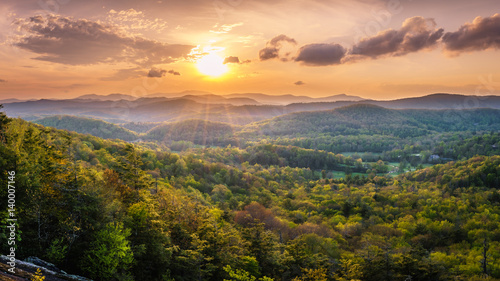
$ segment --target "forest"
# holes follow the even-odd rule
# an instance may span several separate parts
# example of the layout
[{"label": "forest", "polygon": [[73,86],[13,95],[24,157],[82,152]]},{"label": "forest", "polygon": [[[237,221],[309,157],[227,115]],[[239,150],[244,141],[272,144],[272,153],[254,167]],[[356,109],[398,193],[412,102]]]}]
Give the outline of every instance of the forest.
[{"label": "forest", "polygon": [[[391,110],[372,105],[357,105],[323,112],[294,113],[243,126],[200,120],[161,124],[129,124],[128,128],[90,125],[87,120],[75,118],[70,123],[80,122],[80,126],[64,124],[66,118],[52,118],[38,124],[0,114],[0,192],[1,240],[6,241],[9,235],[7,193],[10,171],[15,171],[17,232],[16,255],[21,259],[34,255],[66,271],[96,280],[294,280],[350,280],[500,280],[500,133],[500,110],[478,109],[461,112],[414,110]],[[98,131],[73,132],[54,128],[56,123],[76,127],[100,128],[109,135],[92,136]],[[10,246],[4,242],[0,246],[2,254],[8,253]],[[140,136],[142,141],[135,142],[134,136]]]}]

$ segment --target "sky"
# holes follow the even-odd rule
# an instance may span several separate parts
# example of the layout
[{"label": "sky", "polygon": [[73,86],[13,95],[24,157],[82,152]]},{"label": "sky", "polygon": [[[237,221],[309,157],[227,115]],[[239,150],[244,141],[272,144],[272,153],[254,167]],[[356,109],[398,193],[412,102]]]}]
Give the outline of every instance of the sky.
[{"label": "sky", "polygon": [[419,96],[435,93],[449,93],[473,95],[500,95],[500,1],[496,0],[272,0],[185,0],[179,1],[157,0],[1,0],[0,8],[0,99],[74,98],[81,95],[118,93],[142,97],[160,93],[171,94],[191,90],[205,91],[217,94],[243,93],[290,94],[317,97],[345,94],[383,100]]}]

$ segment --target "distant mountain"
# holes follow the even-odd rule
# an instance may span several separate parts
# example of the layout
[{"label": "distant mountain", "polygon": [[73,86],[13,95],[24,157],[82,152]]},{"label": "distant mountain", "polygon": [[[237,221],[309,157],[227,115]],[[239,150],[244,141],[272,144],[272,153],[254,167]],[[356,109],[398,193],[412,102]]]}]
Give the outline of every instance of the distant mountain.
[{"label": "distant mountain", "polygon": [[239,126],[230,125],[226,123],[214,122],[198,119],[190,119],[177,122],[168,123],[155,127],[142,137],[146,140],[154,140],[169,143],[173,141],[189,141],[195,144],[204,145],[217,145],[236,144],[234,137],[235,131],[239,130]]},{"label": "distant mountain", "polygon": [[[285,95],[269,95],[261,93],[235,93],[227,95],[218,95],[204,91],[190,90],[177,93],[157,93],[146,96],[149,97],[182,98],[187,98],[204,103],[229,103],[235,105],[263,104],[272,105],[285,105],[293,103],[327,102],[344,101],[359,101],[366,100],[360,97],[342,94],[325,97],[316,98],[305,96],[297,96],[289,94]],[[238,101],[233,99],[245,99]]]},{"label": "distant mountain", "polygon": [[326,111],[298,112],[289,114],[247,125],[242,133],[243,137],[248,136],[265,135],[274,137],[285,136],[292,137],[312,134],[317,137],[323,134],[334,136],[339,135],[371,135],[375,134],[405,138],[422,136],[432,132],[442,132],[476,130],[500,130],[500,110],[482,108],[470,109],[453,112],[447,110],[411,109],[391,109],[369,104],[357,104]]},{"label": "distant mountain", "polygon": [[367,100],[358,96],[354,96],[343,94],[337,94],[339,95],[335,95],[321,98],[315,98],[315,101],[322,102],[328,102],[347,101],[362,101]]},{"label": "distant mountain", "polygon": [[12,99],[8,99],[0,100],[0,104],[14,103],[17,102],[32,101],[35,99],[26,100],[22,100],[14,98],[10,98]]},{"label": "distant mountain", "polygon": [[228,98],[227,101],[227,103],[234,105],[260,105],[261,103],[253,99],[249,98]]},{"label": "distant mountain", "polygon": [[197,96],[206,95],[213,95],[215,94],[205,91],[191,90],[187,90],[185,91],[180,92],[162,93],[156,93],[145,96],[146,98],[153,97],[157,97],[174,98],[178,98],[189,95]]},{"label": "distant mountain", "polygon": [[371,103],[390,108],[412,108],[419,109],[417,108],[428,109],[455,109],[486,108],[496,108],[500,109],[500,96],[474,96],[453,94],[441,93],[437,93],[421,97],[406,98],[388,101],[372,101]]},{"label": "distant mountain", "polygon": [[350,101],[361,101],[365,99],[357,96],[351,96],[343,94],[335,95],[326,97],[318,98],[314,98],[306,96],[284,95],[270,95],[259,93],[235,93],[233,94],[227,95],[224,97],[236,97],[240,98],[244,97],[253,99],[263,104],[280,105],[286,105],[294,103],[300,103],[323,102]]},{"label": "distant mountain", "polygon": [[[385,138],[399,139],[424,136],[433,133],[441,133],[461,131],[500,131],[500,110],[496,109],[480,108],[454,111],[429,109],[392,109],[370,104],[355,104],[325,111],[305,111],[286,114],[273,111],[274,106],[228,106],[223,109],[217,106],[204,113],[195,106],[208,107],[188,100],[181,99],[148,105],[142,105],[131,109],[130,115],[140,120],[145,119],[148,112],[157,116],[149,115],[148,119],[170,119],[168,123],[134,122],[123,124],[114,124],[90,118],[71,116],[52,116],[33,121],[39,124],[96,136],[103,138],[133,141],[138,139],[158,141],[170,144],[176,141],[186,141],[200,145],[212,145],[225,146],[229,144],[234,145],[255,141],[263,137],[276,138],[294,138],[312,136],[316,138],[323,136],[335,137],[341,135],[376,135]],[[234,119],[229,119],[237,113],[238,122],[245,126],[231,125],[237,123]],[[226,123],[213,120],[228,118]],[[166,108],[163,116],[158,108]],[[275,114],[276,118],[263,118]],[[195,109],[190,112],[185,108]],[[172,111],[175,107],[180,111]]]},{"label": "distant mountain", "polygon": [[384,101],[370,100],[366,100],[354,102],[348,101],[326,102],[298,103],[290,104],[286,106],[286,112],[310,111],[327,110],[355,104],[371,104],[393,109],[450,109],[455,110],[479,108],[491,108],[500,109],[500,96],[474,96],[451,94],[432,94],[427,96]]},{"label": "distant mountain", "polygon": [[[287,105],[252,104],[258,100],[228,96],[206,95],[187,95],[177,98],[153,97],[146,97],[133,100],[105,100],[87,99],[49,100],[45,99],[34,101],[13,102],[4,104],[6,115],[13,117],[19,117],[32,120],[55,115],[69,115],[95,118],[114,123],[141,122],[171,122],[192,119],[197,119],[243,125],[295,112],[332,110],[333,109],[351,105],[368,104],[380,106],[391,109],[448,109],[448,115],[458,114],[460,109],[487,108],[500,109],[500,96],[494,96],[481,97],[460,95],[438,94],[415,98],[408,98],[389,101],[377,101],[373,100],[324,102],[294,103]],[[269,96],[255,93],[253,97],[257,98],[265,96],[278,101],[284,97],[297,100],[297,96],[288,95],[284,96]]]},{"label": "distant mountain", "polygon": [[139,139],[138,134],[117,125],[100,120],[73,116],[54,116],[32,121],[33,122],[42,125],[84,134],[89,134],[106,139],[119,139],[127,141],[133,141]]},{"label": "distant mountain", "polygon": [[102,95],[93,94],[83,95],[76,98],[77,99],[87,99],[92,100],[111,101],[128,100],[130,101],[135,100],[138,98],[134,96],[121,94],[115,93],[116,94]]},{"label": "distant mountain", "polygon": [[189,95],[185,95],[180,98],[185,99],[187,99],[195,101],[199,103],[210,104],[220,104],[243,105],[256,105],[261,104],[258,102],[250,98],[244,98],[246,97],[238,98],[227,98],[222,96],[211,94],[195,95],[191,94]]}]

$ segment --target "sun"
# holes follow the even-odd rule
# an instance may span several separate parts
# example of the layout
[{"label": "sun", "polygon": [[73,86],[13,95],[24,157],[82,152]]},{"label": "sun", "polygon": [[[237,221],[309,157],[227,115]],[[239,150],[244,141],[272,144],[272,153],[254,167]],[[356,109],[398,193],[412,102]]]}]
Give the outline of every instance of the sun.
[{"label": "sun", "polygon": [[228,69],[227,65],[223,64],[224,60],[224,59],[215,54],[209,54],[202,57],[202,58],[198,60],[196,65],[199,71],[203,74],[214,77],[217,77],[222,75],[228,71]]}]

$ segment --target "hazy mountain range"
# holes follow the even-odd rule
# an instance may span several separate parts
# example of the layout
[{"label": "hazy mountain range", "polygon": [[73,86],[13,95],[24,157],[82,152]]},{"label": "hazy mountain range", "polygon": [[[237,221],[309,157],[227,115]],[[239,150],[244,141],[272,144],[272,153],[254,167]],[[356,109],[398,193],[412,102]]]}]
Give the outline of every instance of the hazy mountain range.
[{"label": "hazy mountain range", "polygon": [[[360,101],[365,99],[357,96],[353,96],[342,94],[334,95],[326,97],[316,98],[306,96],[284,95],[270,95],[259,93],[235,93],[227,95],[217,95],[209,92],[189,90],[177,93],[156,93],[141,97],[116,93],[106,95],[90,94],[80,96],[72,99],[112,101],[126,100],[131,101],[143,98],[156,98],[177,99],[181,98],[188,99],[203,103],[218,103],[238,105],[255,105],[259,104],[280,105],[285,105],[293,103],[325,102],[346,101]],[[12,99],[6,99],[4,100],[0,100],[0,103],[10,103],[27,101],[28,100]],[[49,99],[53,101],[57,99]],[[34,99],[30,99],[32,102]]]},{"label": "hazy mountain range", "polygon": [[[235,94],[224,96],[215,95],[204,92],[183,92],[183,96],[170,98],[162,97],[146,97],[140,98],[119,94],[113,94],[105,96],[93,95],[86,95],[73,99],[59,100],[45,99],[30,101],[18,101],[4,103],[5,111],[8,116],[15,117],[20,117],[27,120],[34,120],[53,115],[68,115],[97,118],[114,123],[143,122],[168,122],[190,119],[200,119],[242,125],[294,112],[328,110],[355,104],[370,104],[392,109],[446,109],[455,110],[477,108],[491,108],[500,109],[500,96],[472,96],[445,94],[435,94],[421,97],[400,99],[388,101],[365,100],[359,97],[339,95],[322,98],[314,98],[290,95],[274,96],[262,94]],[[289,102],[285,105],[277,105]]]},{"label": "hazy mountain range", "polygon": [[202,145],[238,145],[244,142],[257,140],[263,137],[271,138],[276,137],[292,138],[296,136],[335,136],[339,134],[360,135],[364,134],[397,137],[418,137],[431,134],[452,131],[479,130],[500,130],[500,109],[471,109],[452,112],[445,110],[413,109],[389,109],[374,105],[364,104],[356,104],[335,109],[323,111],[292,113],[242,126],[202,119],[191,119],[172,122],[150,123],[135,123],[115,124],[96,119],[64,115],[47,117],[33,121],[42,125],[63,129],[110,139],[121,139],[126,141],[143,140],[171,143],[173,141],[188,141]]}]

